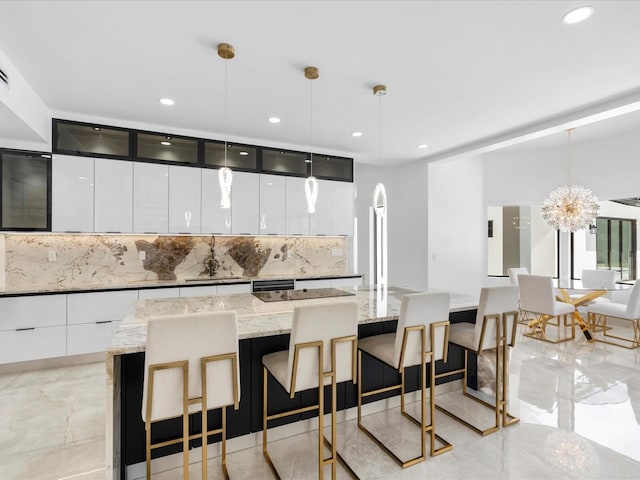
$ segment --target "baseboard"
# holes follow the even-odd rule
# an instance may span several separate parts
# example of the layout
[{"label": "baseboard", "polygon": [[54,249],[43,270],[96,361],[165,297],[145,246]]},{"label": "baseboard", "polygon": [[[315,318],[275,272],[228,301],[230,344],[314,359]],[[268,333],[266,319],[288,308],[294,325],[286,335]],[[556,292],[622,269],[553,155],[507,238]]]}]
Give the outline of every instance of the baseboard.
[{"label": "baseboard", "polygon": [[[269,429],[269,442],[313,431],[318,428],[318,421],[317,417]],[[227,440],[227,454],[262,445],[262,432],[257,432]],[[182,452],[152,460],[152,474],[156,474],[181,467],[183,458]],[[363,415],[369,415],[393,408],[400,408],[400,395],[396,396],[363,405],[362,410]],[[146,475],[146,466],[145,461],[126,467],[126,480],[143,480]],[[357,418],[357,406],[337,412],[336,423],[342,423]],[[462,380],[456,380],[437,386],[438,395],[462,389]],[[208,445],[208,458],[214,458],[220,456],[221,443],[216,443]],[[189,451],[190,464],[200,463],[201,457],[201,450],[199,446]],[[405,394],[406,403],[418,402],[420,393],[416,391]],[[326,426],[331,422],[331,415],[325,415]]]}]

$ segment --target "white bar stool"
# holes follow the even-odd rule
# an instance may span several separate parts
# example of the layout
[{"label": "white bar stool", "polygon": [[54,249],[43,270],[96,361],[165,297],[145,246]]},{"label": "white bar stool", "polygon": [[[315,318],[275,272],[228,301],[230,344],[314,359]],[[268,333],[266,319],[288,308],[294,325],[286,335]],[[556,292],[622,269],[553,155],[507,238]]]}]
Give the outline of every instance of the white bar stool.
[{"label": "white bar stool", "polygon": [[[280,475],[268,452],[267,444],[268,421],[296,414],[317,410],[319,419],[318,428],[318,471],[320,480],[324,478],[324,466],[330,464],[332,469],[332,479],[336,479],[336,461],[338,457],[336,449],[336,386],[338,382],[355,381],[358,307],[356,301],[342,301],[327,304],[303,305],[294,308],[289,350],[273,353],[263,356],[263,454],[275,476],[280,479]],[[297,392],[318,388],[318,403],[313,405],[270,415],[268,413],[268,374],[270,373],[293,399]],[[327,384],[331,386],[331,443],[324,438],[324,388]],[[331,450],[331,456],[324,459],[324,446],[325,440]],[[348,466],[342,462],[351,474],[355,476]]]},{"label": "white bar stool", "polygon": [[[226,466],[226,407],[233,405],[237,410],[240,396],[237,327],[236,312],[205,312],[189,315],[178,315],[150,318],[148,322],[145,361],[142,413],[146,432],[146,475],[149,480],[151,473],[151,451],[156,448],[181,443],[183,447],[183,479],[189,479],[189,440],[202,438],[202,478],[207,478],[207,440],[210,435],[221,434],[222,438],[221,464],[225,478],[229,478]],[[151,439],[152,423],[182,416],[184,430],[179,438],[152,444]],[[222,424],[220,428],[209,431],[206,411],[218,408],[222,409]],[[202,433],[189,435],[189,413],[202,412]]]},{"label": "white bar stool", "polygon": [[[518,313],[518,286],[512,286],[482,287],[475,324],[464,322],[451,324],[449,342],[464,348],[464,368],[439,375],[438,378],[456,374],[463,373],[463,395],[495,411],[495,425],[485,429],[480,428],[461,418],[440,405],[435,405],[439,410],[484,436],[499,430],[501,424],[505,427],[518,423],[519,419],[508,413],[508,347],[515,344]],[[473,352],[478,355],[482,352],[495,349],[496,372],[494,388],[495,394],[495,400],[493,405],[482,400],[468,393],[467,384],[468,351]]]},{"label": "white bar stool", "polygon": [[[366,434],[404,469],[426,459],[426,448],[425,433],[430,435],[430,452],[432,456],[440,454],[452,449],[451,444],[435,434],[435,362],[443,359],[446,363],[449,331],[449,317],[450,295],[445,292],[426,292],[404,295],[402,299],[397,329],[395,333],[377,335],[360,339],[358,345],[358,426]],[[362,424],[362,399],[376,394],[399,389],[401,394],[401,413],[421,427],[421,454],[404,462],[370,431]],[[366,392],[362,392],[362,352],[398,370],[401,378],[400,384]],[[419,422],[405,411],[405,368],[420,365],[421,371],[421,388],[420,393],[421,417]],[[426,363],[430,364],[429,392],[430,398],[430,424],[426,423]],[[435,448],[435,438],[445,445],[439,449]]]}]

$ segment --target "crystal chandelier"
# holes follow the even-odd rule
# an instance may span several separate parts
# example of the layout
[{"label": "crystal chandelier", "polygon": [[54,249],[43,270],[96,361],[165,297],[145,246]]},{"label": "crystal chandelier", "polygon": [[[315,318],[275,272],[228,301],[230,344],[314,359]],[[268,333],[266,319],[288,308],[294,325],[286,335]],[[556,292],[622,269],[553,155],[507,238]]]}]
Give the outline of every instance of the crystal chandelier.
[{"label": "crystal chandelier", "polygon": [[[227,151],[228,145],[226,139],[224,142],[224,167],[219,170],[218,174],[218,178],[221,194],[221,208],[228,209],[231,207],[231,192],[233,176],[232,170],[227,167]],[[227,91],[227,60],[234,58],[235,54],[234,48],[232,45],[225,43],[218,44],[218,55],[225,60],[224,100],[225,125],[228,125]]]},{"label": "crystal chandelier", "polygon": [[[307,205],[307,210],[310,214],[314,213],[318,195],[318,181],[313,175],[313,95],[313,88],[311,82],[310,93],[310,158],[307,163],[310,163],[310,176],[305,181],[305,193]],[[307,79],[314,80],[319,77],[319,71],[317,67],[310,66],[305,68],[304,72]]]},{"label": "crystal chandelier", "polygon": [[563,231],[573,232],[587,228],[591,225],[595,224],[595,220],[599,213],[600,207],[598,203],[598,199],[589,189],[582,186],[571,184],[571,129],[568,129],[569,170],[569,185],[562,186],[552,192],[544,202],[542,209],[542,215],[545,221],[553,228]]}]

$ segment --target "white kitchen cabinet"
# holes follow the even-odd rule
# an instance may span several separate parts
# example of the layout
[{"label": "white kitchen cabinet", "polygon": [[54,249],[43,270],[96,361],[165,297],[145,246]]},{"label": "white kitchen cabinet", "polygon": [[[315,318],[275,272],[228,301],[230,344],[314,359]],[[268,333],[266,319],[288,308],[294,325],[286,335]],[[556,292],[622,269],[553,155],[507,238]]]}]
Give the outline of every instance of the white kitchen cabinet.
[{"label": "white kitchen cabinet", "polygon": [[285,233],[288,235],[309,235],[309,213],[308,215],[305,193],[305,179],[297,177],[285,177],[285,200],[286,224]]},{"label": "white kitchen cabinet", "polygon": [[133,162],[95,158],[95,209],[94,232],[121,232],[125,233],[133,231]]},{"label": "white kitchen cabinet", "polygon": [[137,233],[168,233],[168,179],[169,171],[167,165],[149,163],[135,162],[134,167],[133,223],[133,230]]},{"label": "white kitchen cabinet", "polygon": [[259,217],[260,221],[259,230],[260,234],[286,234],[286,215],[285,200],[286,196],[285,185],[286,181],[284,176],[260,174],[260,185],[259,190],[260,194],[259,201]]},{"label": "white kitchen cabinet", "polygon": [[177,287],[171,287],[169,288],[160,288],[146,289],[142,289],[138,291],[138,298],[142,300],[143,299],[152,299],[163,298],[180,297],[180,289]]},{"label": "white kitchen cabinet", "polygon": [[16,330],[0,331],[0,363],[7,363],[63,356],[66,354],[66,326],[57,326]]},{"label": "white kitchen cabinet", "polygon": [[260,176],[253,173],[241,172],[234,172],[233,176],[231,214],[232,221],[231,226],[233,234],[250,234],[255,235],[259,234],[259,217],[260,187],[259,182]]},{"label": "white kitchen cabinet", "polygon": [[354,206],[354,196],[353,183],[336,181],[330,181],[331,195],[332,222],[331,229],[332,235],[340,235],[353,236]]},{"label": "white kitchen cabinet", "polygon": [[353,288],[362,285],[362,276],[358,277],[344,278],[331,279],[330,282],[332,288]]},{"label": "white kitchen cabinet", "polygon": [[67,325],[122,320],[131,306],[133,301],[138,299],[138,290],[120,290],[122,291],[80,293],[68,294],[67,303]]},{"label": "white kitchen cabinet", "polygon": [[67,355],[74,355],[106,351],[121,321],[112,321],[100,321],[100,322],[71,325],[67,326]]},{"label": "white kitchen cabinet", "polygon": [[66,355],[66,295],[45,295],[40,296],[10,297],[0,299],[0,363],[14,362]]},{"label": "white kitchen cabinet", "polygon": [[331,280],[327,279],[316,279],[312,280],[295,280],[295,290],[309,289],[324,288],[331,288]]},{"label": "white kitchen cabinet", "polygon": [[71,231],[76,232],[93,232],[94,228],[94,159],[87,157],[61,155],[55,154],[52,161],[52,231],[57,232]]},{"label": "white kitchen cabinet", "polygon": [[[218,177],[218,170],[212,169],[202,169],[201,188],[201,209],[202,215],[201,232],[205,234],[231,234],[231,209],[221,209],[221,198]],[[236,175],[234,172],[234,180]]]},{"label": "white kitchen cabinet", "polygon": [[217,295],[226,295],[242,293],[251,293],[251,283],[243,283],[245,284],[217,285]]},{"label": "white kitchen cabinet", "polygon": [[200,233],[201,219],[201,169],[190,167],[169,165],[169,233]]},{"label": "white kitchen cabinet", "polygon": [[212,296],[217,295],[217,286],[213,285],[203,285],[205,286],[181,287],[180,290],[180,296],[184,297]]},{"label": "white kitchen cabinet", "polygon": [[[334,181],[322,180],[318,180],[318,194],[315,211],[316,212],[309,215],[310,221],[310,235],[333,235],[333,209],[332,205],[333,185]],[[306,204],[306,199],[302,202]]]}]

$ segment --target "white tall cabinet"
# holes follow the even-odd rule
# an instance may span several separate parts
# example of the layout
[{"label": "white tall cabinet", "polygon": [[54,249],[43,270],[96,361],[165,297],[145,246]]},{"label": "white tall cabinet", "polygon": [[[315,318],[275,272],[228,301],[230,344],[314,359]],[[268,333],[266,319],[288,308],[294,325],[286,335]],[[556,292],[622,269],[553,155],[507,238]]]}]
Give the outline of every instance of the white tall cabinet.
[{"label": "white tall cabinet", "polygon": [[285,176],[260,174],[260,185],[259,189],[260,193],[259,202],[260,215],[259,234],[286,234],[285,182]]},{"label": "white tall cabinet", "polygon": [[55,154],[52,160],[52,231],[61,232],[69,231],[76,232],[92,232],[94,228],[93,220],[94,214],[94,158],[86,157],[61,155]]},{"label": "white tall cabinet", "polygon": [[94,232],[133,232],[133,172],[134,162],[96,158],[95,163],[95,205]]},{"label": "white tall cabinet", "polygon": [[285,198],[286,226],[285,233],[289,235],[309,235],[309,215],[307,209],[305,193],[305,178],[293,177],[285,177]]},{"label": "white tall cabinet", "polygon": [[354,190],[353,183],[347,182],[331,181],[331,205],[332,219],[331,230],[333,235],[345,235],[349,236],[353,235],[354,223]]},{"label": "white tall cabinet", "polygon": [[218,179],[218,170],[214,169],[202,169],[201,184],[201,209],[202,215],[201,232],[205,234],[231,234],[231,209],[221,209],[220,189]]},{"label": "white tall cabinet", "polygon": [[259,231],[260,176],[253,173],[241,172],[234,172],[233,175],[231,211],[232,221],[232,234],[246,234],[257,235]]},{"label": "white tall cabinet", "polygon": [[169,232],[178,233],[200,233],[201,229],[201,190],[199,187],[201,184],[201,169],[183,166],[179,166],[169,165]]},{"label": "white tall cabinet", "polygon": [[168,233],[168,204],[169,184],[168,180],[169,172],[167,165],[148,163],[134,162],[133,219],[133,231],[139,233],[151,232],[156,233]]}]

